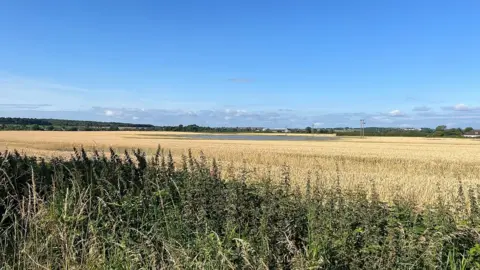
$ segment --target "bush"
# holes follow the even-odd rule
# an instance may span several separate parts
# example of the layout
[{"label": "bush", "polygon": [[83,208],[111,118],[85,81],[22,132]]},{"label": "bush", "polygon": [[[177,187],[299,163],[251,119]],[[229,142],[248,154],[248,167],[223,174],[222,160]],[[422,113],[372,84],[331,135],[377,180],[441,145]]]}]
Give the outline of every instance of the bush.
[{"label": "bush", "polygon": [[283,269],[425,269],[457,267],[476,268],[479,259],[478,228],[480,217],[476,190],[459,188],[458,205],[446,205],[439,199],[438,203],[419,209],[414,202],[404,198],[397,198],[390,203],[380,202],[374,185],[353,190],[342,190],[337,183],[323,185],[321,179],[306,179],[304,191],[291,186],[287,166],[281,182],[270,179],[249,179],[245,171],[239,177],[223,180],[215,159],[210,162],[202,155],[197,160],[190,152],[179,165],[175,164],[171,154],[160,149],[150,160],[140,150],[125,152],[121,157],[111,149],[108,155],[95,151],[91,157],[82,149],[74,151],[70,159],[54,158],[48,161],[35,157],[22,156],[17,152],[6,152],[0,155],[1,186],[0,191],[0,267],[8,269],[52,268],[57,269],[75,268],[128,269],[148,268],[253,269],[260,268]]},{"label": "bush", "polygon": [[30,129],[34,131],[44,130],[38,125],[36,124],[34,125],[32,125]]}]

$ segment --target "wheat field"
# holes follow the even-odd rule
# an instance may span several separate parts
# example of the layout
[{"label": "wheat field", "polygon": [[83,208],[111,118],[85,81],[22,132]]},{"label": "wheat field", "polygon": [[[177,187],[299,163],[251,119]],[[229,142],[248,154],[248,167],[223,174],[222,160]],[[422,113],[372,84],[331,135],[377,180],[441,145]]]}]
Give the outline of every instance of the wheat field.
[{"label": "wheat field", "polygon": [[465,186],[477,188],[480,184],[480,140],[457,139],[380,137],[370,138],[345,138],[321,141],[287,141],[213,140],[189,139],[178,137],[186,133],[160,132],[85,132],[5,131],[0,133],[0,142],[6,150],[16,149],[20,152],[48,157],[61,155],[70,156],[73,148],[82,146],[89,150],[95,149],[106,150],[111,147],[117,151],[126,149],[139,148],[150,154],[154,153],[158,145],[171,150],[177,162],[190,149],[197,155],[202,151],[209,158],[215,158],[220,165],[222,173],[230,177],[241,171],[280,180],[287,170],[292,182],[298,185],[305,185],[307,180],[334,183],[338,180],[344,188],[354,188],[359,185],[370,185],[374,183],[382,199],[390,200],[396,196],[406,197],[416,200],[421,204],[434,202],[439,195],[446,200],[453,199],[460,180]]}]

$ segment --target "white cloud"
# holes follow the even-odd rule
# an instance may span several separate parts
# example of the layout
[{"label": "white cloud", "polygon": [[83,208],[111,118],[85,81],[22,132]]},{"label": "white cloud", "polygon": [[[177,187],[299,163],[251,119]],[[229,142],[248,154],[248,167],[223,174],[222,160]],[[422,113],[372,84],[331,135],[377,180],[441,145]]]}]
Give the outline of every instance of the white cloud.
[{"label": "white cloud", "polygon": [[238,117],[241,116],[246,115],[248,114],[246,110],[234,109],[225,109],[225,113],[229,115]]},{"label": "white cloud", "polygon": [[399,110],[394,110],[390,112],[389,111],[389,115],[393,117],[400,117],[405,116],[405,114]]},{"label": "white cloud", "polygon": [[115,114],[115,112],[111,110],[105,110],[104,113],[106,116],[114,116]]},{"label": "white cloud", "polygon": [[241,116],[247,114],[247,111],[245,110],[236,110],[235,115],[235,116],[239,117],[237,116]]},{"label": "white cloud", "polygon": [[453,110],[460,111],[466,111],[470,109],[467,105],[463,104],[458,104],[453,107],[455,109]]},{"label": "white cloud", "polygon": [[324,125],[324,123],[318,122],[317,122],[313,124],[313,127],[320,127]]},{"label": "white cloud", "polygon": [[479,111],[480,109],[480,107],[476,106],[477,107],[472,106],[468,106],[468,105],[462,103],[447,107],[442,107],[443,110],[451,110],[460,112],[473,111]]},{"label": "white cloud", "polygon": [[112,118],[119,122],[140,122],[144,124],[164,125],[195,124],[203,126],[243,126],[274,127],[288,126],[292,128],[303,128],[307,126],[313,126],[332,127],[340,126],[359,127],[359,119],[366,119],[368,126],[398,126],[402,124],[406,127],[435,127],[442,124],[455,122],[465,126],[480,126],[480,112],[454,112],[454,111],[439,113],[430,112],[428,116],[417,114],[411,116],[393,117],[388,113],[369,114],[365,113],[320,113],[300,111],[282,112],[277,110],[269,111],[252,111],[236,117],[237,110],[232,110],[227,114],[224,109],[214,110],[191,110],[147,109],[143,110],[132,108],[110,107],[95,107],[85,110],[61,110],[51,111],[35,109],[18,111],[10,110],[0,110],[3,117],[22,117],[55,118],[78,120],[112,121]]}]

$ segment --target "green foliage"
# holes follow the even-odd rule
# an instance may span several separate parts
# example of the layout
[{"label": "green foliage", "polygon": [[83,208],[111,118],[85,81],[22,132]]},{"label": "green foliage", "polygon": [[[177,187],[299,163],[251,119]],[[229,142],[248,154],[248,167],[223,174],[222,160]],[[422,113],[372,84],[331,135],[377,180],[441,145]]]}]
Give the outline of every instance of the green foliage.
[{"label": "green foliage", "polygon": [[[231,133],[254,132],[270,133],[279,132],[275,130],[265,129],[259,127],[215,127],[199,126],[194,124],[190,125],[166,126],[157,126],[146,124],[136,124],[113,122],[83,121],[72,120],[50,119],[18,118],[10,118],[0,117],[0,130],[21,130],[76,131],[111,131],[126,130],[151,131],[199,132],[220,133]],[[443,125],[438,127],[434,130],[429,128],[413,129],[390,128],[370,127],[365,128],[365,136],[392,136],[415,137],[461,137],[463,133],[474,129],[466,128],[464,132],[460,129],[448,129]],[[342,128],[317,128],[307,127],[305,128],[290,128],[288,132],[295,133],[303,133],[336,134],[338,136],[360,136],[360,129]]]},{"label": "green foliage", "polygon": [[119,127],[115,125],[111,125],[109,128],[110,131],[119,131]]},{"label": "green foliage", "polygon": [[194,158],[191,153],[183,158],[181,166],[176,165],[170,153],[160,148],[149,160],[141,150],[126,151],[122,157],[111,149],[108,155],[96,151],[90,156],[82,149],[75,149],[70,159],[53,158],[49,161],[21,155],[17,151],[0,153],[0,268],[15,269],[259,269],[471,269],[479,266],[480,255],[479,234],[480,217],[476,189],[468,189],[467,196],[460,182],[457,204],[448,206],[440,198],[437,204],[418,208],[413,200],[398,197],[388,204],[379,200],[374,183],[370,188],[360,187],[354,190],[342,190],[338,183],[328,184],[319,179],[305,179],[306,187],[303,192],[291,185],[289,167],[285,165],[281,181],[276,182],[271,179],[252,179],[247,170],[242,170],[238,176],[223,180],[217,161],[208,162],[205,156]]},{"label": "green foliage", "polygon": [[0,124],[9,125],[39,125],[43,126],[44,125],[51,125],[51,123],[47,120],[43,119],[27,118],[16,118],[4,117],[0,117]]},{"label": "green foliage", "polygon": [[437,126],[435,130],[436,131],[445,131],[447,127],[448,126],[442,125],[438,126]]},{"label": "green foliage", "polygon": [[32,125],[30,129],[35,131],[42,130],[44,130],[37,124],[33,124],[35,125]]},{"label": "green foliage", "polygon": [[[464,132],[458,128],[447,129],[446,126],[439,126],[434,130],[429,128],[413,129],[389,128],[381,128],[373,127],[365,128],[365,136],[387,136],[410,137],[462,137]],[[346,130],[340,130],[336,131],[337,136],[360,136],[360,132],[358,129],[352,130],[354,129]]]},{"label": "green foliage", "polygon": [[435,132],[431,135],[434,137],[460,137],[463,135],[463,131],[459,128],[455,129],[456,128],[446,129],[446,126],[440,126],[438,127],[437,127]]},{"label": "green foliage", "polygon": [[[391,136],[414,137],[423,137],[432,136],[434,131],[432,129],[426,128],[417,129],[409,130],[411,129],[391,128],[367,127],[369,128],[365,128],[365,135],[370,137],[375,136]],[[360,136],[360,130],[340,130],[336,132],[337,136]]]},{"label": "green foliage", "polygon": [[155,126],[146,124],[135,124],[112,122],[84,121],[71,120],[51,119],[22,118],[0,117],[0,122],[2,129],[11,130],[25,130],[29,129],[36,130],[44,130],[41,127],[45,126],[45,130],[55,130],[55,127],[64,127],[63,129],[68,131],[81,130],[108,130],[114,127],[119,127],[139,129],[149,129],[153,130]]}]

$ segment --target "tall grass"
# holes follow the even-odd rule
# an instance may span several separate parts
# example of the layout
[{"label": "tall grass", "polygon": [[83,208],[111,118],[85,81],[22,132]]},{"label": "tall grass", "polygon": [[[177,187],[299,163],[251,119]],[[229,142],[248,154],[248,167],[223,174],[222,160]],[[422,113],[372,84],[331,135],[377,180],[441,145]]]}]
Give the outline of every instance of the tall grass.
[{"label": "tall grass", "polygon": [[4,152],[0,156],[0,267],[6,269],[268,269],[464,269],[480,267],[480,238],[478,229],[480,221],[479,188],[465,186],[459,182],[457,198],[453,203],[447,203],[439,197],[436,203],[419,207],[411,199],[399,196],[388,203],[381,201],[374,183],[352,189],[343,189],[338,180],[332,183],[323,181],[322,177],[308,174],[303,190],[290,183],[289,167],[284,165],[281,182],[267,176],[251,181],[249,172],[245,169],[237,173],[228,173],[230,179],[222,179],[216,160],[208,160],[203,154],[196,158],[189,151],[180,164],[175,164],[172,154],[159,148],[150,160],[141,150],[127,151],[120,155],[111,150],[108,155],[95,151],[90,157],[83,149],[75,150],[70,159],[57,158],[47,161],[13,152]]}]

